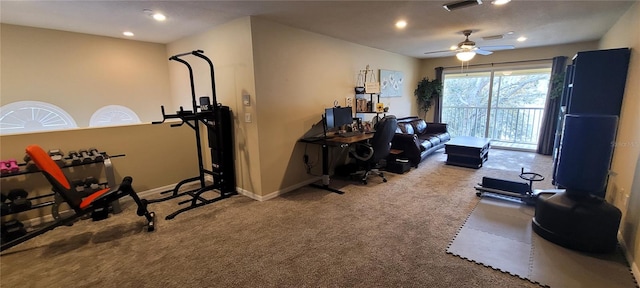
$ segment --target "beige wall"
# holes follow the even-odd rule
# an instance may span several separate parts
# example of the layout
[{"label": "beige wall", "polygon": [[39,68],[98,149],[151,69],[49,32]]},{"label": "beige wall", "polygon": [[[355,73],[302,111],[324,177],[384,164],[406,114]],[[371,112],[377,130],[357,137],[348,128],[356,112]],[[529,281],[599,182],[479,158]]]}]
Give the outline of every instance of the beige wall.
[{"label": "beige wall", "polygon": [[125,106],[136,112],[143,123],[156,120],[160,112],[159,106],[169,101],[169,81],[165,45],[38,28],[1,24],[1,68],[3,72],[1,76],[0,106],[17,101],[31,100],[47,102],[58,106],[70,114],[75,120],[79,127],[87,127],[92,114],[101,107],[112,104]]},{"label": "beige wall", "polygon": [[625,91],[622,106],[611,170],[615,173],[609,179],[607,190],[607,197],[624,212],[621,230],[622,235],[629,254],[633,259],[632,267],[636,277],[640,277],[638,270],[640,258],[640,120],[638,116],[640,109],[640,3],[636,2],[629,10],[606,34],[601,40],[599,48],[604,49],[627,47],[631,47],[631,57]]},{"label": "beige wall", "polygon": [[[578,51],[596,50],[599,44],[597,41],[586,42],[561,45],[511,50],[497,51],[490,55],[486,56],[478,55],[468,63],[472,69],[474,65],[481,65],[495,63],[500,63],[518,61],[545,59],[550,59],[557,56],[568,56],[568,65],[572,58]],[[461,62],[455,58],[455,56],[450,57],[423,59],[420,73],[430,79],[435,79],[435,67],[456,67],[456,69],[461,69]],[[427,114],[426,120],[433,120],[433,108]]]},{"label": "beige wall", "polygon": [[[184,38],[169,44],[167,48],[168,57],[172,55],[198,50],[203,50],[205,55],[213,61],[214,67],[217,102],[230,107],[234,115],[234,136],[236,174],[237,186],[245,192],[261,195],[261,176],[257,125],[258,117],[256,108],[260,102],[255,93],[250,17],[244,17],[230,22],[199,34]],[[169,66],[174,107],[167,107],[168,113],[172,113],[181,105],[191,111],[191,91],[188,71],[185,65],[172,60]],[[193,66],[196,97],[203,96],[212,96],[211,75],[209,66],[204,60],[194,56],[181,57]],[[242,105],[242,94],[248,94],[251,98],[251,106]],[[244,121],[244,113],[250,113],[253,121],[248,124]],[[211,158],[207,148],[205,155],[207,167],[211,164]],[[208,147],[206,143],[202,147]]]},{"label": "beige wall", "polygon": [[[354,87],[357,73],[368,65],[378,73],[378,69],[386,69],[404,72],[405,81],[402,97],[380,99],[390,107],[390,113],[399,116],[415,115],[413,95],[414,83],[418,81],[419,60],[367,47],[282,25],[255,17],[251,21],[255,69],[257,108],[257,123],[260,136],[259,147],[262,190],[262,195],[286,190],[311,177],[306,174],[302,159],[306,148],[308,152],[317,147],[307,147],[297,141],[311,126],[319,120],[326,107],[332,107],[335,100],[344,107],[345,97],[354,97]],[[310,153],[310,158],[317,163],[321,160],[316,152]],[[318,165],[313,173],[320,174],[321,169]]]}]

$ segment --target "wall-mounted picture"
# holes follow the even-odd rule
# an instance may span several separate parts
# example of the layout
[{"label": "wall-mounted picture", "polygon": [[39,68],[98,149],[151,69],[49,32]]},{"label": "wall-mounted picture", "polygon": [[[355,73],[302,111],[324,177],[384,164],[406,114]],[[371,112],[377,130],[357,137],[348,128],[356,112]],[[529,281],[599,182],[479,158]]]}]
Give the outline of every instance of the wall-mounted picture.
[{"label": "wall-mounted picture", "polygon": [[380,97],[401,97],[403,88],[404,77],[402,72],[398,71],[386,70],[380,69]]}]

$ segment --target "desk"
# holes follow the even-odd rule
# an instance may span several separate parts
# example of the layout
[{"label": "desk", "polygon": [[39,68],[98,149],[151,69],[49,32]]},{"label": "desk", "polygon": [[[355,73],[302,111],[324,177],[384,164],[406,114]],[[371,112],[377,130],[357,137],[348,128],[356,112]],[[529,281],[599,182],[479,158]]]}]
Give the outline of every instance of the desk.
[{"label": "desk", "polygon": [[310,140],[300,139],[299,142],[321,145],[322,147],[322,184],[319,185],[314,183],[310,184],[310,186],[325,190],[339,194],[344,194],[344,192],[334,188],[330,187],[329,162],[329,146],[343,146],[348,145],[359,142],[365,141],[369,139],[373,138],[374,133],[368,133],[349,137],[331,136],[323,139],[315,140]]}]

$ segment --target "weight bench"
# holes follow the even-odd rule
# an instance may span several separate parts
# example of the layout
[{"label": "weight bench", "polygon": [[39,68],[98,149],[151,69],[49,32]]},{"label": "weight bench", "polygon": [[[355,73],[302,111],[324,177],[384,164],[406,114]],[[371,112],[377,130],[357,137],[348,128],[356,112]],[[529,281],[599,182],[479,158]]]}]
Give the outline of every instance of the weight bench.
[{"label": "weight bench", "polygon": [[63,225],[71,224],[78,218],[98,210],[107,210],[110,203],[123,197],[128,196],[132,197],[138,206],[137,213],[138,216],[144,216],[148,222],[147,229],[150,233],[155,227],[155,213],[147,211],[147,201],[139,198],[131,186],[132,178],[128,176],[124,178],[121,184],[115,187],[99,190],[83,198],[79,193],[72,189],[69,181],[66,177],[61,169],[42,148],[37,145],[31,145],[26,148],[26,152],[53,187],[53,191],[62,197],[75,213],[73,215],[62,217],[54,222],[36,230],[27,233],[27,234],[2,244],[0,250],[0,252],[45,233],[53,229]]}]

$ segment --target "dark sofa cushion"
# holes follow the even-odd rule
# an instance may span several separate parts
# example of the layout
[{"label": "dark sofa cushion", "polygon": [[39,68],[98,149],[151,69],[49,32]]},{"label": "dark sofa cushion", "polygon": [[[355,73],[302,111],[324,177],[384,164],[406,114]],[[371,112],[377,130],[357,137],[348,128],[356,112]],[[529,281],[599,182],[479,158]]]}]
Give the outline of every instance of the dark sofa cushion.
[{"label": "dark sofa cushion", "polygon": [[424,139],[420,139],[418,140],[420,143],[420,150],[423,151],[424,151],[432,147],[433,145],[433,143],[428,140]]},{"label": "dark sofa cushion", "polygon": [[418,135],[424,134],[427,129],[427,123],[422,119],[414,119],[416,120],[412,120],[410,123],[414,130],[414,133]]},{"label": "dark sofa cushion", "polygon": [[420,139],[427,140],[433,144],[434,145],[438,145],[440,142],[441,144],[441,139],[439,138],[437,134],[427,134],[419,137]]},{"label": "dark sofa cushion", "polygon": [[[398,123],[396,133],[407,134],[415,134],[413,126],[409,123],[403,122],[405,123]],[[399,133],[398,131],[399,129]]]},{"label": "dark sofa cushion", "polygon": [[447,131],[446,133],[438,134],[437,136],[440,138],[441,142],[446,142],[450,140],[451,138],[449,133]]}]

